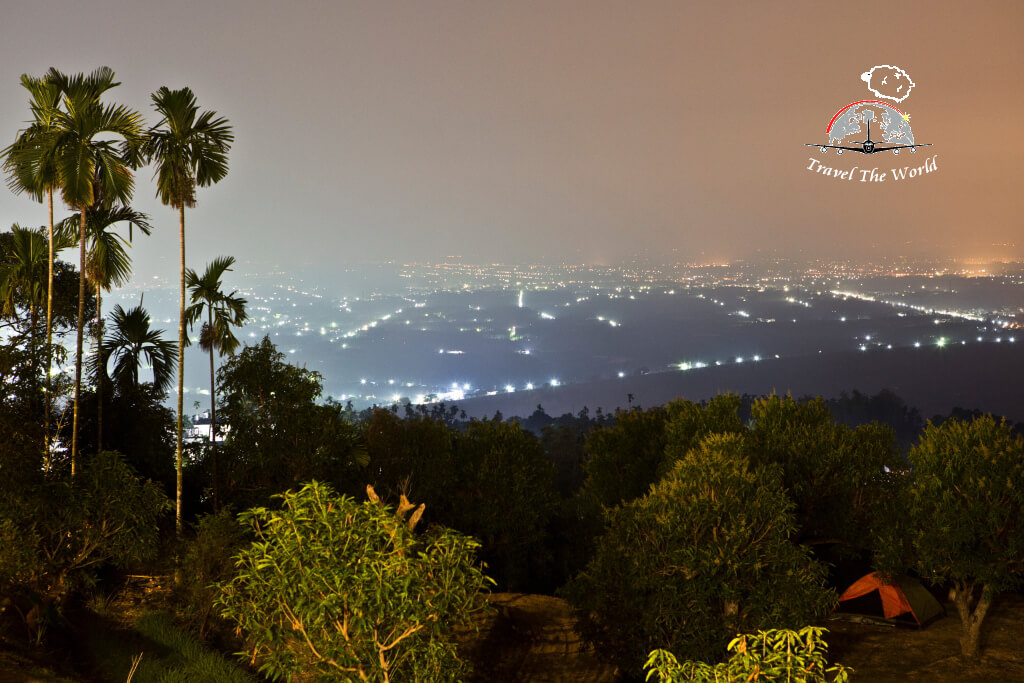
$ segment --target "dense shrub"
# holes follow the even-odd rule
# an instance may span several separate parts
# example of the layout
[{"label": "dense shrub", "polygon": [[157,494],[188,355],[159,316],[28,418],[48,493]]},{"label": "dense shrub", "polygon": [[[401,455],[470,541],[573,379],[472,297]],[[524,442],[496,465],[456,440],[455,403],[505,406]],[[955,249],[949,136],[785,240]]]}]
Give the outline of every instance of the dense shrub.
[{"label": "dense shrub", "polygon": [[390,411],[377,408],[362,425],[370,465],[362,472],[366,483],[373,485],[378,493],[387,503],[398,504],[400,494],[427,505],[429,520],[450,524],[449,518],[455,501],[454,441],[457,433],[442,421],[425,415],[414,415],[403,419]]},{"label": "dense shrub", "polygon": [[478,539],[482,543],[481,555],[490,573],[504,589],[532,592],[553,589],[549,579],[551,559],[549,528],[555,516],[558,498],[554,483],[554,468],[543,453],[538,439],[515,423],[504,423],[497,420],[470,421],[461,433],[437,419],[416,414],[403,420],[389,411],[375,410],[364,425],[364,435],[371,463],[361,472],[387,502],[397,503],[400,493],[426,504],[425,523],[445,525]]},{"label": "dense shrub", "polygon": [[222,500],[239,508],[265,503],[274,492],[313,479],[328,482],[337,489],[356,493],[356,473],[368,460],[355,428],[346,418],[343,407],[335,403],[318,404],[322,389],[321,374],[283,362],[285,357],[266,336],[259,345],[246,347],[218,369],[217,386],[221,400],[217,408],[218,420],[229,427],[223,447],[219,451],[219,488]]},{"label": "dense shrub", "polygon": [[159,516],[169,508],[169,501],[154,483],[140,479],[117,452],[103,452],[83,459],[81,470],[74,479],[42,482],[24,491],[13,491],[0,499],[0,573],[0,590],[5,590],[38,637],[69,596],[92,579],[94,569],[107,562],[122,566],[154,556],[157,546],[157,524]]},{"label": "dense shrub", "polygon": [[314,482],[281,495],[281,509],[254,508],[238,516],[254,532],[256,540],[236,557],[237,573],[231,580],[220,584],[216,603],[222,615],[236,624],[247,643],[247,654],[267,675],[287,677],[322,677],[328,680],[398,681],[403,680],[440,681],[464,680],[468,670],[449,637],[452,627],[467,624],[472,611],[478,607],[487,579],[473,561],[479,543],[454,531],[434,526],[426,535],[418,536],[413,529],[422,509],[405,518],[410,506],[396,512],[378,502],[357,503],[353,499],[336,495],[329,486]]},{"label": "dense shrub", "polygon": [[811,622],[831,606],[835,595],[823,588],[824,570],[803,548],[789,541],[796,528],[792,502],[786,497],[776,468],[753,469],[743,456],[743,441],[740,435],[712,435],[676,465],[647,495],[610,512],[609,527],[588,567],[564,591],[577,611],[584,634],[628,671],[639,671],[648,651],[663,647],[688,657],[714,657],[725,650],[729,634],[771,627],[794,627]]},{"label": "dense shrub", "polygon": [[873,531],[884,516],[885,504],[894,493],[893,475],[887,472],[905,468],[890,427],[875,423],[854,428],[834,422],[826,404],[821,398],[805,401],[772,395],[754,402],[751,409],[753,422],[746,451],[753,466],[776,465],[781,469],[783,486],[795,503],[798,527],[797,540],[806,544],[831,543],[854,549],[870,548]]},{"label": "dense shrub", "polygon": [[218,512],[201,517],[196,524],[195,538],[185,546],[181,561],[181,582],[176,591],[178,598],[181,602],[185,619],[203,638],[206,634],[214,611],[213,603],[218,593],[214,583],[229,579],[234,573],[234,556],[247,541],[245,530],[238,522],[230,510],[224,509]]},{"label": "dense shrub", "polygon": [[829,666],[826,656],[828,647],[821,634],[827,629],[816,627],[805,627],[798,632],[793,630],[769,630],[750,635],[740,634],[728,644],[729,660],[712,665],[702,661],[688,660],[680,663],[672,653],[665,650],[656,650],[651,653],[645,666],[649,670],[647,680],[655,679],[658,683],[748,683],[752,681],[799,681],[803,683],[846,683],[852,670],[841,665]]},{"label": "dense shrub", "polygon": [[744,430],[738,415],[741,400],[738,396],[731,394],[716,397],[702,404],[681,400],[645,410],[637,409],[617,412],[614,426],[597,428],[592,431],[586,441],[587,454],[585,492],[602,505],[611,507],[644,495],[650,486],[672,469],[675,461],[681,458],[705,436],[714,433],[736,433]]},{"label": "dense shrub", "polygon": [[454,456],[455,482],[449,494],[453,499],[451,518],[438,520],[481,541],[481,554],[495,579],[507,589],[534,592],[549,587],[544,582],[550,563],[548,527],[556,510],[557,496],[554,486],[554,468],[544,455],[536,438],[516,424],[486,420],[470,423],[465,432],[457,435]]}]

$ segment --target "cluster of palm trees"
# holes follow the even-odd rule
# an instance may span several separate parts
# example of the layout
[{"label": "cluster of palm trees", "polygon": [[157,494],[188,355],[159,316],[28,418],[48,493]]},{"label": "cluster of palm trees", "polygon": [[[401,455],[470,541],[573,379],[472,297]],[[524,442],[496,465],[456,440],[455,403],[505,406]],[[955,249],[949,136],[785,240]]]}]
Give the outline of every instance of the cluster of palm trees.
[{"label": "cluster of palm trees", "polygon": [[[160,121],[147,129],[141,115],[125,106],[102,103],[103,94],[118,84],[111,69],[103,66],[89,74],[66,75],[52,68],[41,78],[24,75],[20,81],[30,94],[31,122],[0,155],[10,189],[16,193],[25,193],[48,206],[48,232],[13,228],[14,242],[20,254],[9,263],[25,261],[25,267],[15,274],[11,265],[0,274],[0,294],[6,302],[16,291],[20,300],[29,302],[32,344],[36,344],[37,320],[45,295],[46,323],[43,457],[50,455],[54,251],[79,245],[79,286],[70,464],[72,477],[77,469],[86,279],[95,290],[97,309],[95,330],[97,349],[92,370],[97,382],[97,402],[102,411],[102,393],[110,360],[114,359],[113,384],[122,387],[138,382],[138,366],[142,356],[152,365],[156,387],[167,391],[177,366],[177,400],[176,451],[178,532],[182,524],[182,426],[186,327],[205,316],[199,344],[211,353],[211,383],[214,351],[230,354],[239,345],[230,328],[245,321],[244,299],[221,292],[221,278],[235,260],[224,256],[211,263],[202,277],[185,267],[185,209],[195,206],[196,188],[215,184],[226,176],[233,135],[229,122],[212,111],[200,111],[192,90],[160,88],[151,98]],[[152,229],[148,216],[131,208],[135,171],[147,164],[154,164],[158,198],[178,212],[180,255],[180,298],[178,344],[161,339],[159,330],[150,329],[148,313],[141,306],[125,311],[118,305],[112,314],[113,334],[105,340],[101,310],[102,292],[126,283],[132,269],[126,250],[135,228],[148,236]],[[57,192],[75,215],[54,224],[53,197]],[[129,229],[128,241],[113,228],[126,223]],[[186,283],[192,288],[192,304],[186,312]],[[96,420],[102,448],[102,412]],[[46,264],[46,285],[42,284],[42,264]]]}]

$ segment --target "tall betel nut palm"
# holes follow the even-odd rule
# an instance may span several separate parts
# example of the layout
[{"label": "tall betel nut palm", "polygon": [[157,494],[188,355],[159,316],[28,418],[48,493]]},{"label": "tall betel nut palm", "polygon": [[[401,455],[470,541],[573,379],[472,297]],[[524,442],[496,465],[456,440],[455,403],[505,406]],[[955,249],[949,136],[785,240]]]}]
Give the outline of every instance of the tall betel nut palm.
[{"label": "tall betel nut palm", "polygon": [[71,88],[91,91],[97,97],[106,90],[117,85],[113,80],[115,74],[107,67],[101,67],[90,74],[68,77],[52,67],[42,79],[23,74],[21,78],[22,85],[30,92],[30,107],[33,117],[29,127],[19,132],[15,142],[0,153],[9,188],[17,194],[26,193],[36,200],[47,204],[49,236],[46,323],[46,347],[47,365],[45,379],[46,397],[44,411],[44,458],[49,459],[49,430],[51,403],[50,374],[52,363],[52,313],[55,246],[54,241],[53,194],[60,186],[60,175],[52,147],[58,127],[56,115],[60,110],[61,98]]},{"label": "tall betel nut palm", "polygon": [[176,440],[176,529],[180,536],[182,529],[182,435],[184,376],[185,316],[185,209],[196,206],[195,189],[217,183],[226,176],[228,169],[228,153],[234,138],[230,124],[212,111],[200,112],[193,92],[188,88],[173,90],[163,86],[152,97],[155,109],[163,117],[149,132],[144,157],[156,164],[157,195],[163,203],[177,209],[179,214],[180,286],[177,409]]},{"label": "tall betel nut palm", "polygon": [[[102,354],[103,338],[102,292],[128,283],[131,273],[131,260],[127,253],[133,234],[133,229],[138,228],[144,235],[150,235],[152,230],[147,215],[126,206],[104,206],[97,204],[89,209],[86,215],[88,244],[85,275],[95,289],[96,301],[96,319],[95,330],[97,354],[94,358],[94,378],[96,382],[97,400],[97,449],[103,451],[103,398],[107,374],[100,367],[106,359]],[[57,237],[65,240],[71,238],[77,243],[77,226],[81,218],[76,214],[56,225]],[[128,225],[129,236],[127,240],[115,231],[114,227],[121,222]]]},{"label": "tall betel nut palm", "polygon": [[185,314],[190,327],[201,319],[205,310],[207,320],[202,325],[199,340],[200,347],[209,353],[210,361],[211,405],[211,431],[210,435],[214,506],[217,506],[218,498],[216,438],[216,398],[214,352],[222,356],[233,355],[240,343],[232,331],[232,326],[242,326],[247,319],[245,308],[247,301],[233,293],[225,294],[222,290],[221,278],[236,263],[233,256],[221,256],[210,263],[201,277],[192,269],[187,270],[186,283],[190,292],[191,304]]},{"label": "tall betel nut palm", "polygon": [[80,213],[79,251],[80,263],[79,302],[76,336],[76,350],[71,460],[72,475],[76,474],[80,389],[81,385],[86,263],[86,218],[88,209],[95,205],[110,206],[115,203],[128,204],[134,189],[133,167],[137,164],[139,151],[144,140],[141,115],[121,105],[103,105],[99,96],[113,85],[113,71],[103,68],[90,75],[80,74],[68,77],[54,77],[61,91],[61,107],[52,112],[53,130],[44,135],[33,153],[25,153],[29,163],[34,166],[55,168],[59,187],[66,204]]}]

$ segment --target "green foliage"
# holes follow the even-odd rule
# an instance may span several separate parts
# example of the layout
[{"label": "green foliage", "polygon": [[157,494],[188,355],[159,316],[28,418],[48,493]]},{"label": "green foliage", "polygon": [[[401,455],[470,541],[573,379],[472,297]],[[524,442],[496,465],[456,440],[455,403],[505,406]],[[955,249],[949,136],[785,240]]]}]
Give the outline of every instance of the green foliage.
[{"label": "green foliage", "polygon": [[[70,594],[91,579],[91,571],[106,561],[121,566],[152,557],[156,550],[158,517],[168,506],[167,498],[154,483],[141,481],[118,453],[104,451],[89,458],[74,480],[41,482],[23,491],[14,492],[0,501],[0,530],[11,542],[0,545],[0,567],[5,568],[5,575],[0,575],[0,587],[6,586],[14,599],[33,605],[36,613],[48,606],[59,608]],[[24,610],[30,622],[36,621],[30,610]],[[36,622],[39,629],[45,624]]]},{"label": "green foliage", "polygon": [[239,520],[251,528],[257,539],[236,557],[237,576],[220,585],[216,603],[222,615],[234,622],[247,643],[248,651],[241,654],[260,664],[260,670],[274,677],[326,680],[400,681],[405,680],[455,681],[464,679],[467,670],[448,634],[453,627],[468,624],[470,613],[477,608],[487,579],[473,562],[479,543],[452,530],[435,527],[426,536],[416,536],[410,523],[388,507],[376,502],[357,503],[350,498],[337,496],[327,485],[314,482],[280,495],[281,509],[254,508],[240,515]]},{"label": "green foliage", "polygon": [[792,627],[808,623],[825,612],[834,602],[834,594],[823,587],[825,571],[804,548],[789,541],[796,528],[792,503],[785,495],[777,468],[752,468],[743,455],[743,438],[739,435],[710,435],[645,496],[609,512],[609,527],[589,565],[564,591],[577,611],[584,635],[627,670],[638,670],[647,651],[662,646],[687,656],[705,656],[723,651],[729,633],[768,627]]},{"label": "green foliage", "polygon": [[244,528],[239,525],[234,516],[229,510],[223,509],[216,513],[203,516],[197,521],[195,539],[188,543],[181,559],[182,581],[176,592],[183,606],[185,620],[204,637],[210,624],[210,619],[214,614],[214,601],[218,593],[215,583],[228,580],[235,574],[233,557],[248,540]]},{"label": "green foliage", "polygon": [[228,153],[234,140],[232,128],[227,119],[220,117],[213,111],[200,111],[194,94],[188,87],[176,90],[162,87],[152,94],[153,106],[162,118],[150,131],[142,151],[143,156],[156,165],[157,194],[163,204],[178,208],[195,206],[195,187],[205,187],[223,180],[228,171]]},{"label": "green foliage", "polygon": [[995,594],[1016,587],[1024,580],[1024,437],[1014,436],[1007,424],[984,415],[969,422],[951,419],[938,426],[929,423],[908,457],[913,469],[901,494],[898,507],[906,512],[903,522],[891,531],[897,537],[879,542],[878,566],[892,573],[909,564],[928,580],[953,583],[953,596],[963,623],[962,652],[970,658],[976,655],[982,620]]},{"label": "green foliage", "polygon": [[219,369],[217,384],[222,400],[218,409],[218,418],[230,426],[224,445],[220,450],[224,500],[242,506],[264,503],[274,491],[314,478],[327,481],[337,488],[354,492],[355,472],[366,464],[368,457],[355,428],[346,420],[343,409],[337,404],[320,405],[315,402],[321,394],[321,379],[319,373],[285,363],[282,355],[266,336],[258,346],[247,346]]},{"label": "green foliage", "polygon": [[141,654],[138,667],[131,679],[132,683],[190,683],[196,681],[207,683],[255,683],[255,679],[234,662],[217,652],[211,650],[191,634],[176,625],[169,614],[161,612],[150,612],[137,617],[130,632],[91,632],[87,634],[89,649],[99,670],[107,680],[126,681],[134,658]]},{"label": "green foliage", "polygon": [[[164,405],[167,396],[148,382],[136,386],[104,393],[104,447],[122,454],[126,463],[132,467],[141,478],[154,480],[167,493],[174,491],[174,413]],[[80,397],[81,406],[79,443],[84,453],[95,452],[97,443],[96,414],[97,394],[92,391],[83,391]],[[65,424],[60,436],[70,441],[70,424]]]},{"label": "green foliage", "polygon": [[891,498],[894,490],[893,475],[886,475],[886,468],[897,470],[905,468],[890,428],[876,423],[853,428],[833,422],[827,406],[821,398],[805,401],[772,395],[754,402],[751,409],[753,423],[747,453],[753,466],[776,465],[781,469],[784,487],[796,504],[799,540],[804,543],[825,542],[844,544],[856,548],[870,548],[872,531],[879,523],[885,501]]},{"label": "green foliage", "polygon": [[456,436],[454,456],[455,482],[446,494],[455,499],[450,518],[442,522],[476,538],[482,543],[481,556],[493,570],[496,579],[511,590],[529,590],[545,576],[550,557],[547,549],[548,525],[555,510],[557,494],[554,488],[554,468],[544,455],[536,438],[515,423],[503,423],[496,420],[472,421],[465,431]]},{"label": "green foliage", "polygon": [[657,477],[664,456],[665,442],[665,424],[668,420],[667,409],[659,406],[645,410],[638,408],[617,413],[615,426],[594,428],[587,439],[585,447],[588,457],[585,466],[586,473],[585,490],[601,504],[611,507],[634,499],[644,494]]},{"label": "green foliage", "polygon": [[120,392],[128,392],[139,386],[139,369],[144,363],[152,368],[154,383],[158,390],[166,391],[172,384],[177,363],[177,343],[163,338],[164,331],[151,328],[149,313],[140,305],[125,311],[117,304],[111,314],[111,333],[103,340],[101,356],[102,362],[96,370],[105,378],[109,359],[114,361],[113,380]]},{"label": "green foliage", "polygon": [[199,342],[202,349],[211,353],[215,351],[220,355],[230,355],[235,352],[240,343],[233,333],[231,327],[243,325],[248,317],[245,311],[246,300],[237,296],[235,292],[225,293],[222,289],[221,279],[225,272],[230,272],[236,258],[229,256],[220,256],[209,264],[201,277],[192,269],[187,269],[185,278],[190,294],[190,304],[186,311],[186,322],[190,327],[202,320],[203,312],[207,314],[208,320],[202,323]]},{"label": "green foliage", "polygon": [[846,683],[853,670],[841,665],[828,666],[826,656],[828,647],[822,636],[826,629],[808,626],[799,631],[787,630],[775,630],[759,631],[753,635],[740,634],[728,644],[728,651],[732,653],[727,661],[714,664],[690,660],[680,663],[672,653],[665,650],[656,650],[651,653],[645,665],[648,681],[655,677],[659,683],[748,683],[752,681],[799,681],[803,683]]},{"label": "green foliage", "polygon": [[553,467],[546,458],[536,438],[517,424],[490,420],[470,422],[462,434],[433,417],[413,415],[404,420],[386,410],[375,410],[363,427],[371,463],[365,475],[387,501],[397,502],[399,493],[426,504],[425,521],[448,526],[479,539],[483,547],[480,555],[499,584],[513,590],[550,589],[548,531],[557,503]]},{"label": "green foliage", "polygon": [[371,465],[363,474],[387,503],[398,504],[400,494],[427,505],[428,519],[451,525],[450,518],[458,499],[455,488],[454,442],[457,434],[441,420],[422,415],[414,415],[403,420],[389,410],[377,408],[363,424],[363,434]]},{"label": "green foliage", "polygon": [[969,422],[950,420],[939,426],[928,425],[909,457],[914,470],[907,494],[908,511],[913,521],[908,533],[912,534],[916,565],[925,577],[936,580],[970,579],[999,591],[1012,588],[1020,583],[1024,569],[1024,439],[1013,436],[1005,422],[1000,423],[988,416]]},{"label": "green foliage", "polygon": [[[737,433],[744,429],[738,417],[740,398],[731,394],[716,397],[703,404],[679,399],[663,406],[642,410],[638,408],[617,413],[615,426],[593,429],[586,442],[587,460],[585,491],[603,505],[611,507],[644,495],[650,486],[671,469],[673,464],[698,444],[703,437],[712,433]],[[666,446],[671,442],[672,448],[666,453]]]}]

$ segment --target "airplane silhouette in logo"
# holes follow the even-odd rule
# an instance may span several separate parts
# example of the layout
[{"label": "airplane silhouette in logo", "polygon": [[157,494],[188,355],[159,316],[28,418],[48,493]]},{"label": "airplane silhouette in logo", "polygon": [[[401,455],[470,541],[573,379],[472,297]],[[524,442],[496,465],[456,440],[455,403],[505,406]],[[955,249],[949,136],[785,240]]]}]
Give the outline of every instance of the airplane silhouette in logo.
[{"label": "airplane silhouette in logo", "polygon": [[858,146],[829,145],[810,143],[805,143],[805,146],[819,147],[822,154],[826,153],[828,149],[837,149],[837,154],[841,154],[846,150],[869,154],[885,151],[892,151],[894,155],[899,154],[899,149],[909,148],[911,153],[916,153],[916,147],[931,146],[933,143],[902,145],[879,146],[881,141],[872,141],[870,135],[870,125],[874,112],[869,110],[862,113],[867,124],[867,136],[866,141],[855,143]]}]

